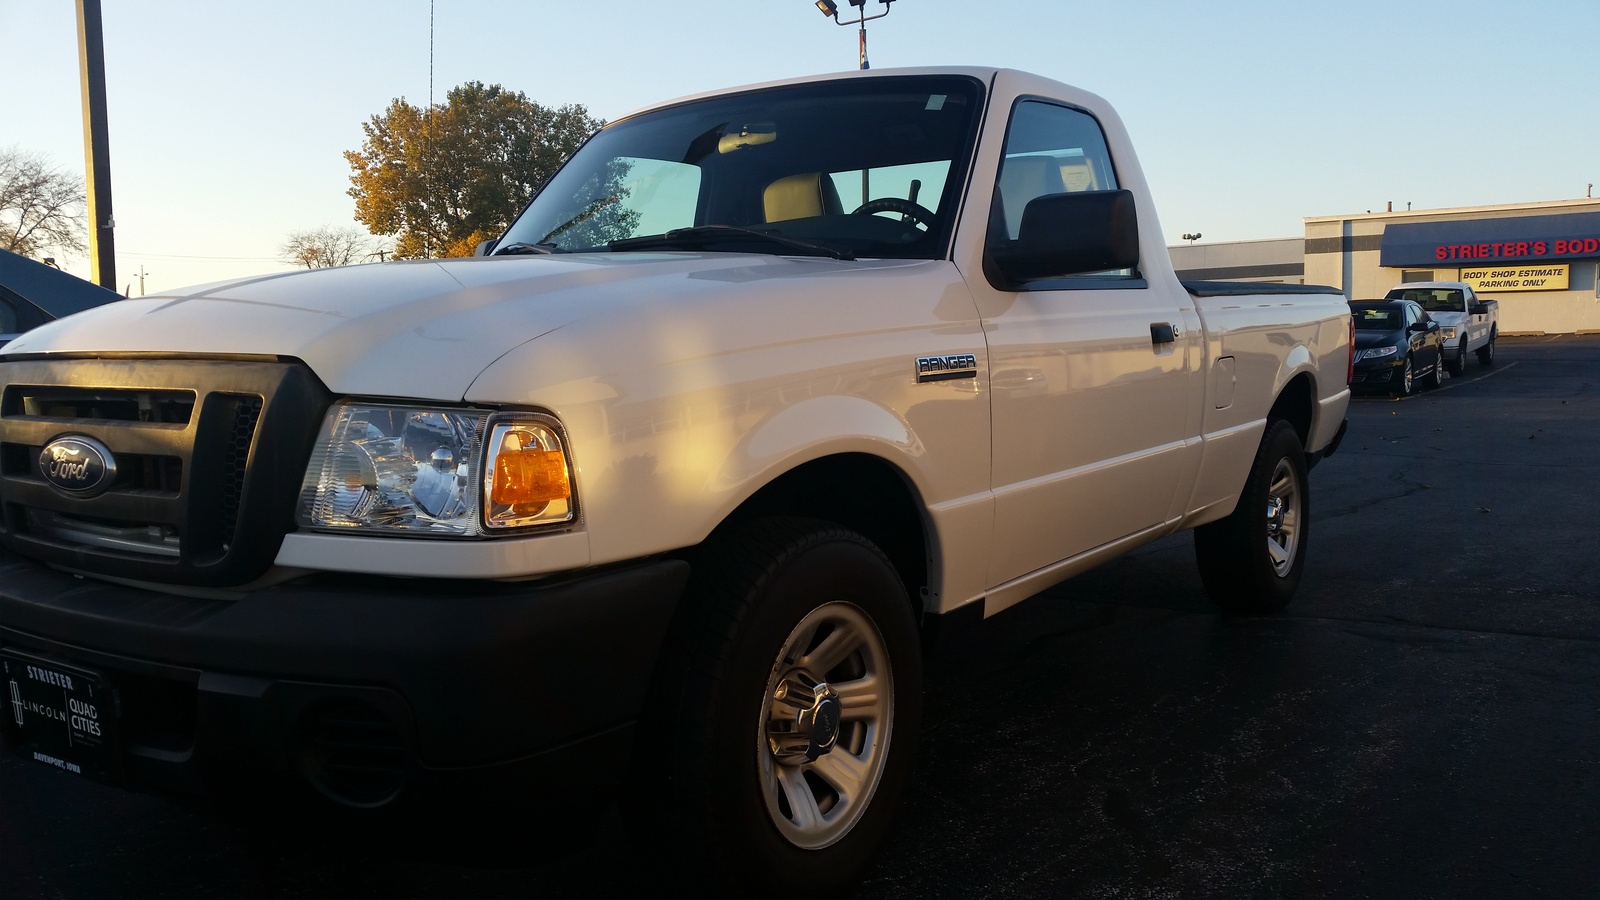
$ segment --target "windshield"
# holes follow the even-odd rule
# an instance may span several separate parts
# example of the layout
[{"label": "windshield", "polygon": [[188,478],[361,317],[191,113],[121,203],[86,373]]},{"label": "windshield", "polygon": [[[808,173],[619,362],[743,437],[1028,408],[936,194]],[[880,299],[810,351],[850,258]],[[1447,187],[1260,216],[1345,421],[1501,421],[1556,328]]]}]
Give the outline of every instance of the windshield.
[{"label": "windshield", "polygon": [[[839,80],[770,89],[686,103],[619,121],[594,135],[538,194],[496,246],[496,253],[536,247],[558,252],[657,249],[704,249],[785,254],[805,253],[808,242],[829,255],[939,259],[947,247],[978,124],[983,87],[976,80],[960,76],[896,77]],[[793,240],[780,242],[705,226],[744,228]]]},{"label": "windshield", "polygon": [[1353,310],[1354,327],[1358,330],[1395,331],[1400,329],[1400,310],[1391,308],[1368,308]]},{"label": "windshield", "polygon": [[1419,303],[1426,311],[1464,311],[1464,292],[1459,289],[1437,288],[1416,288],[1406,289],[1396,288],[1387,294],[1385,299],[1398,299],[1409,300]]}]

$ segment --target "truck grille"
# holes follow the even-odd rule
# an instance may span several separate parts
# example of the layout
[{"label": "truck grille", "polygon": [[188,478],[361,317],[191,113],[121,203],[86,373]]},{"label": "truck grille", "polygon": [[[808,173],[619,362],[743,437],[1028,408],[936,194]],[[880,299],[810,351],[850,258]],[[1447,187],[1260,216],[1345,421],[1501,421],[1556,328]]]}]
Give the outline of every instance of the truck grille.
[{"label": "truck grille", "polygon": [[[289,527],[303,467],[329,397],[303,364],[265,360],[71,359],[17,359],[0,364],[0,543],[17,552],[73,570],[140,580],[210,586],[239,585],[266,571]],[[48,479],[40,461],[46,447],[63,438],[88,439],[108,451],[115,464],[92,494],[75,493]]]}]

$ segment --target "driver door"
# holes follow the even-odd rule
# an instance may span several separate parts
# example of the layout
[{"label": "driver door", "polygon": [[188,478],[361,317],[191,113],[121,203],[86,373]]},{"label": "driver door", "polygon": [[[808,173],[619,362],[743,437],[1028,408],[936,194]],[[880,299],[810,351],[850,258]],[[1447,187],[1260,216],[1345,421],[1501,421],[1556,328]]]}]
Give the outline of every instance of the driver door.
[{"label": "driver door", "polygon": [[[1188,485],[1199,402],[1199,334],[1191,297],[1171,278],[1150,284],[1135,270],[1054,279],[1007,291],[993,283],[977,284],[991,364],[995,524],[989,583],[994,588],[1163,525],[1170,517],[1178,491]],[[1064,192],[1118,189],[1116,170],[1098,122],[1085,111],[1048,101],[1023,99],[1014,106],[995,193],[990,242],[1015,239],[1026,203],[1037,197]]]}]

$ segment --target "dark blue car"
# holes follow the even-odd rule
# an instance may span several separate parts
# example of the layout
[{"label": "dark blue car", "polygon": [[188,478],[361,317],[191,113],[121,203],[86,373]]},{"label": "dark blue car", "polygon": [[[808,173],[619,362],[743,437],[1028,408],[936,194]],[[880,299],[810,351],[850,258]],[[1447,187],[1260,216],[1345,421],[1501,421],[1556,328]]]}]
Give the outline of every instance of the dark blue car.
[{"label": "dark blue car", "polygon": [[1443,377],[1443,342],[1440,327],[1417,302],[1406,300],[1350,302],[1355,331],[1355,360],[1351,386],[1354,391],[1386,391],[1399,398],[1412,393],[1418,383],[1426,387],[1439,387]]},{"label": "dark blue car", "polygon": [[11,252],[0,249],[0,348],[22,333],[52,320],[120,299],[120,295],[83,279]]}]

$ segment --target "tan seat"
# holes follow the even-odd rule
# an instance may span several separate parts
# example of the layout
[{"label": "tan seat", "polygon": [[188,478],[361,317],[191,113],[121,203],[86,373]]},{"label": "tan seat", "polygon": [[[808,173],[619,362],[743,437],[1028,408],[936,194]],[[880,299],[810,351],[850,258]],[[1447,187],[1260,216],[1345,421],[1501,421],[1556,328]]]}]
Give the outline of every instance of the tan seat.
[{"label": "tan seat", "polygon": [[1005,159],[998,181],[1008,238],[1013,239],[1017,236],[1024,210],[1028,202],[1040,196],[1063,193],[1065,189],[1062,177],[1060,163],[1052,157],[1040,156],[1018,156]]},{"label": "tan seat", "polygon": [[831,179],[821,173],[801,173],[778,179],[766,187],[763,195],[765,219],[769,223],[836,213],[841,211],[840,202]]}]

